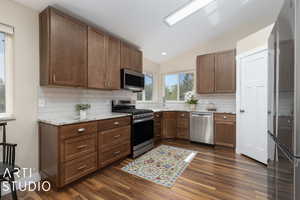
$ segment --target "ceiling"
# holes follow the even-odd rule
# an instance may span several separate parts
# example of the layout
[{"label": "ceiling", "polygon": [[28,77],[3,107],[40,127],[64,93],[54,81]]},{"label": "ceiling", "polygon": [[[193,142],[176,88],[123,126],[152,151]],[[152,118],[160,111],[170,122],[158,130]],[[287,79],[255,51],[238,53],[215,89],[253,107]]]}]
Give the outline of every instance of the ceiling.
[{"label": "ceiling", "polygon": [[[175,25],[171,28],[164,23],[164,18],[191,0],[83,0],[16,0],[16,1],[39,11],[50,5],[64,10],[86,20],[91,23],[103,28],[107,31],[126,40],[139,47],[143,50],[146,57],[156,62],[163,62],[200,44],[228,32],[238,28],[246,23],[259,23],[266,25],[275,19],[282,0],[216,0],[208,6]],[[165,56],[161,55],[162,52],[168,52]]]}]

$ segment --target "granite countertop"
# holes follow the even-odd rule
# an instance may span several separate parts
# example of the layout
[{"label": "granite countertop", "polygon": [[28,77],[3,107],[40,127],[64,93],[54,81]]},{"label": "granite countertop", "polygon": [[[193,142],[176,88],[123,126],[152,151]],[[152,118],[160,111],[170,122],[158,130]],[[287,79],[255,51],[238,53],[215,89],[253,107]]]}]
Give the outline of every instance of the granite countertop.
[{"label": "granite countertop", "polygon": [[38,121],[43,123],[50,124],[56,126],[61,126],[66,125],[79,123],[83,122],[87,122],[100,120],[116,118],[121,117],[131,116],[131,114],[117,113],[110,113],[106,114],[94,115],[87,116],[87,119],[81,120],[80,121],[79,116],[73,117],[66,117],[58,118],[60,117],[50,118],[39,118]]},{"label": "granite countertop", "polygon": [[153,109],[150,110],[153,110],[155,112],[172,111],[177,111],[192,112],[205,112],[220,113],[232,114],[236,114],[235,112],[225,111],[218,110],[216,111],[199,110],[197,110],[183,109],[167,108],[157,108]]}]

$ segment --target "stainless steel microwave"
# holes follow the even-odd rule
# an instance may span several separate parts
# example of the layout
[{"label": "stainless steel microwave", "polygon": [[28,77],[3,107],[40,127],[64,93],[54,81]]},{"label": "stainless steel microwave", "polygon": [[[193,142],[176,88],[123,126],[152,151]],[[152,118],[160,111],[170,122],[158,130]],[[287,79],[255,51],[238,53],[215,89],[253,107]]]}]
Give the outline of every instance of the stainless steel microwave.
[{"label": "stainless steel microwave", "polygon": [[145,78],[144,74],[130,70],[126,69],[122,69],[121,72],[121,85],[123,89],[125,89],[130,90],[135,92],[139,92],[144,90]]}]

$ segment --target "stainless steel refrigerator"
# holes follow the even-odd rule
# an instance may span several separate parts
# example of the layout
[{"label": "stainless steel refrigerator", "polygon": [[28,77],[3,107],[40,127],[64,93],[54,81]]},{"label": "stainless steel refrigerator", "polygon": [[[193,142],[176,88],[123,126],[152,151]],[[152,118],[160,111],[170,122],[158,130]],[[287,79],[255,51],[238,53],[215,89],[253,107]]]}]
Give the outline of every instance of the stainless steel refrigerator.
[{"label": "stainless steel refrigerator", "polygon": [[299,165],[300,159],[300,132],[297,130],[300,125],[300,117],[297,117],[299,106],[297,95],[300,95],[300,83],[297,79],[297,65],[299,57],[297,54],[297,34],[300,34],[297,30],[298,26],[296,26],[298,0],[285,0],[282,8],[271,35],[269,39],[269,65],[268,90],[269,92],[268,116],[268,194],[270,199],[275,200],[300,200],[300,183],[299,185],[300,169]]}]

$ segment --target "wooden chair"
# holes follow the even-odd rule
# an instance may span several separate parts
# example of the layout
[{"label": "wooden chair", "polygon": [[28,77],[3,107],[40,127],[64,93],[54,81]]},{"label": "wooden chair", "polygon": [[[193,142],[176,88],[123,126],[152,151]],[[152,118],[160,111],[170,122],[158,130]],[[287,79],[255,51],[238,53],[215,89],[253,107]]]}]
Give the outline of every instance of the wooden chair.
[{"label": "wooden chair", "polygon": [[19,167],[15,165],[15,151],[17,144],[12,144],[6,143],[6,133],[5,126],[8,124],[4,123],[0,123],[0,128],[2,125],[3,131],[3,141],[0,145],[0,150],[2,146],[2,162],[0,162],[0,200],[1,198],[2,186],[2,182],[8,182],[10,186],[12,197],[13,200],[17,200],[17,196],[16,187],[14,181],[15,181],[14,177],[14,173],[16,173],[17,172]]}]

